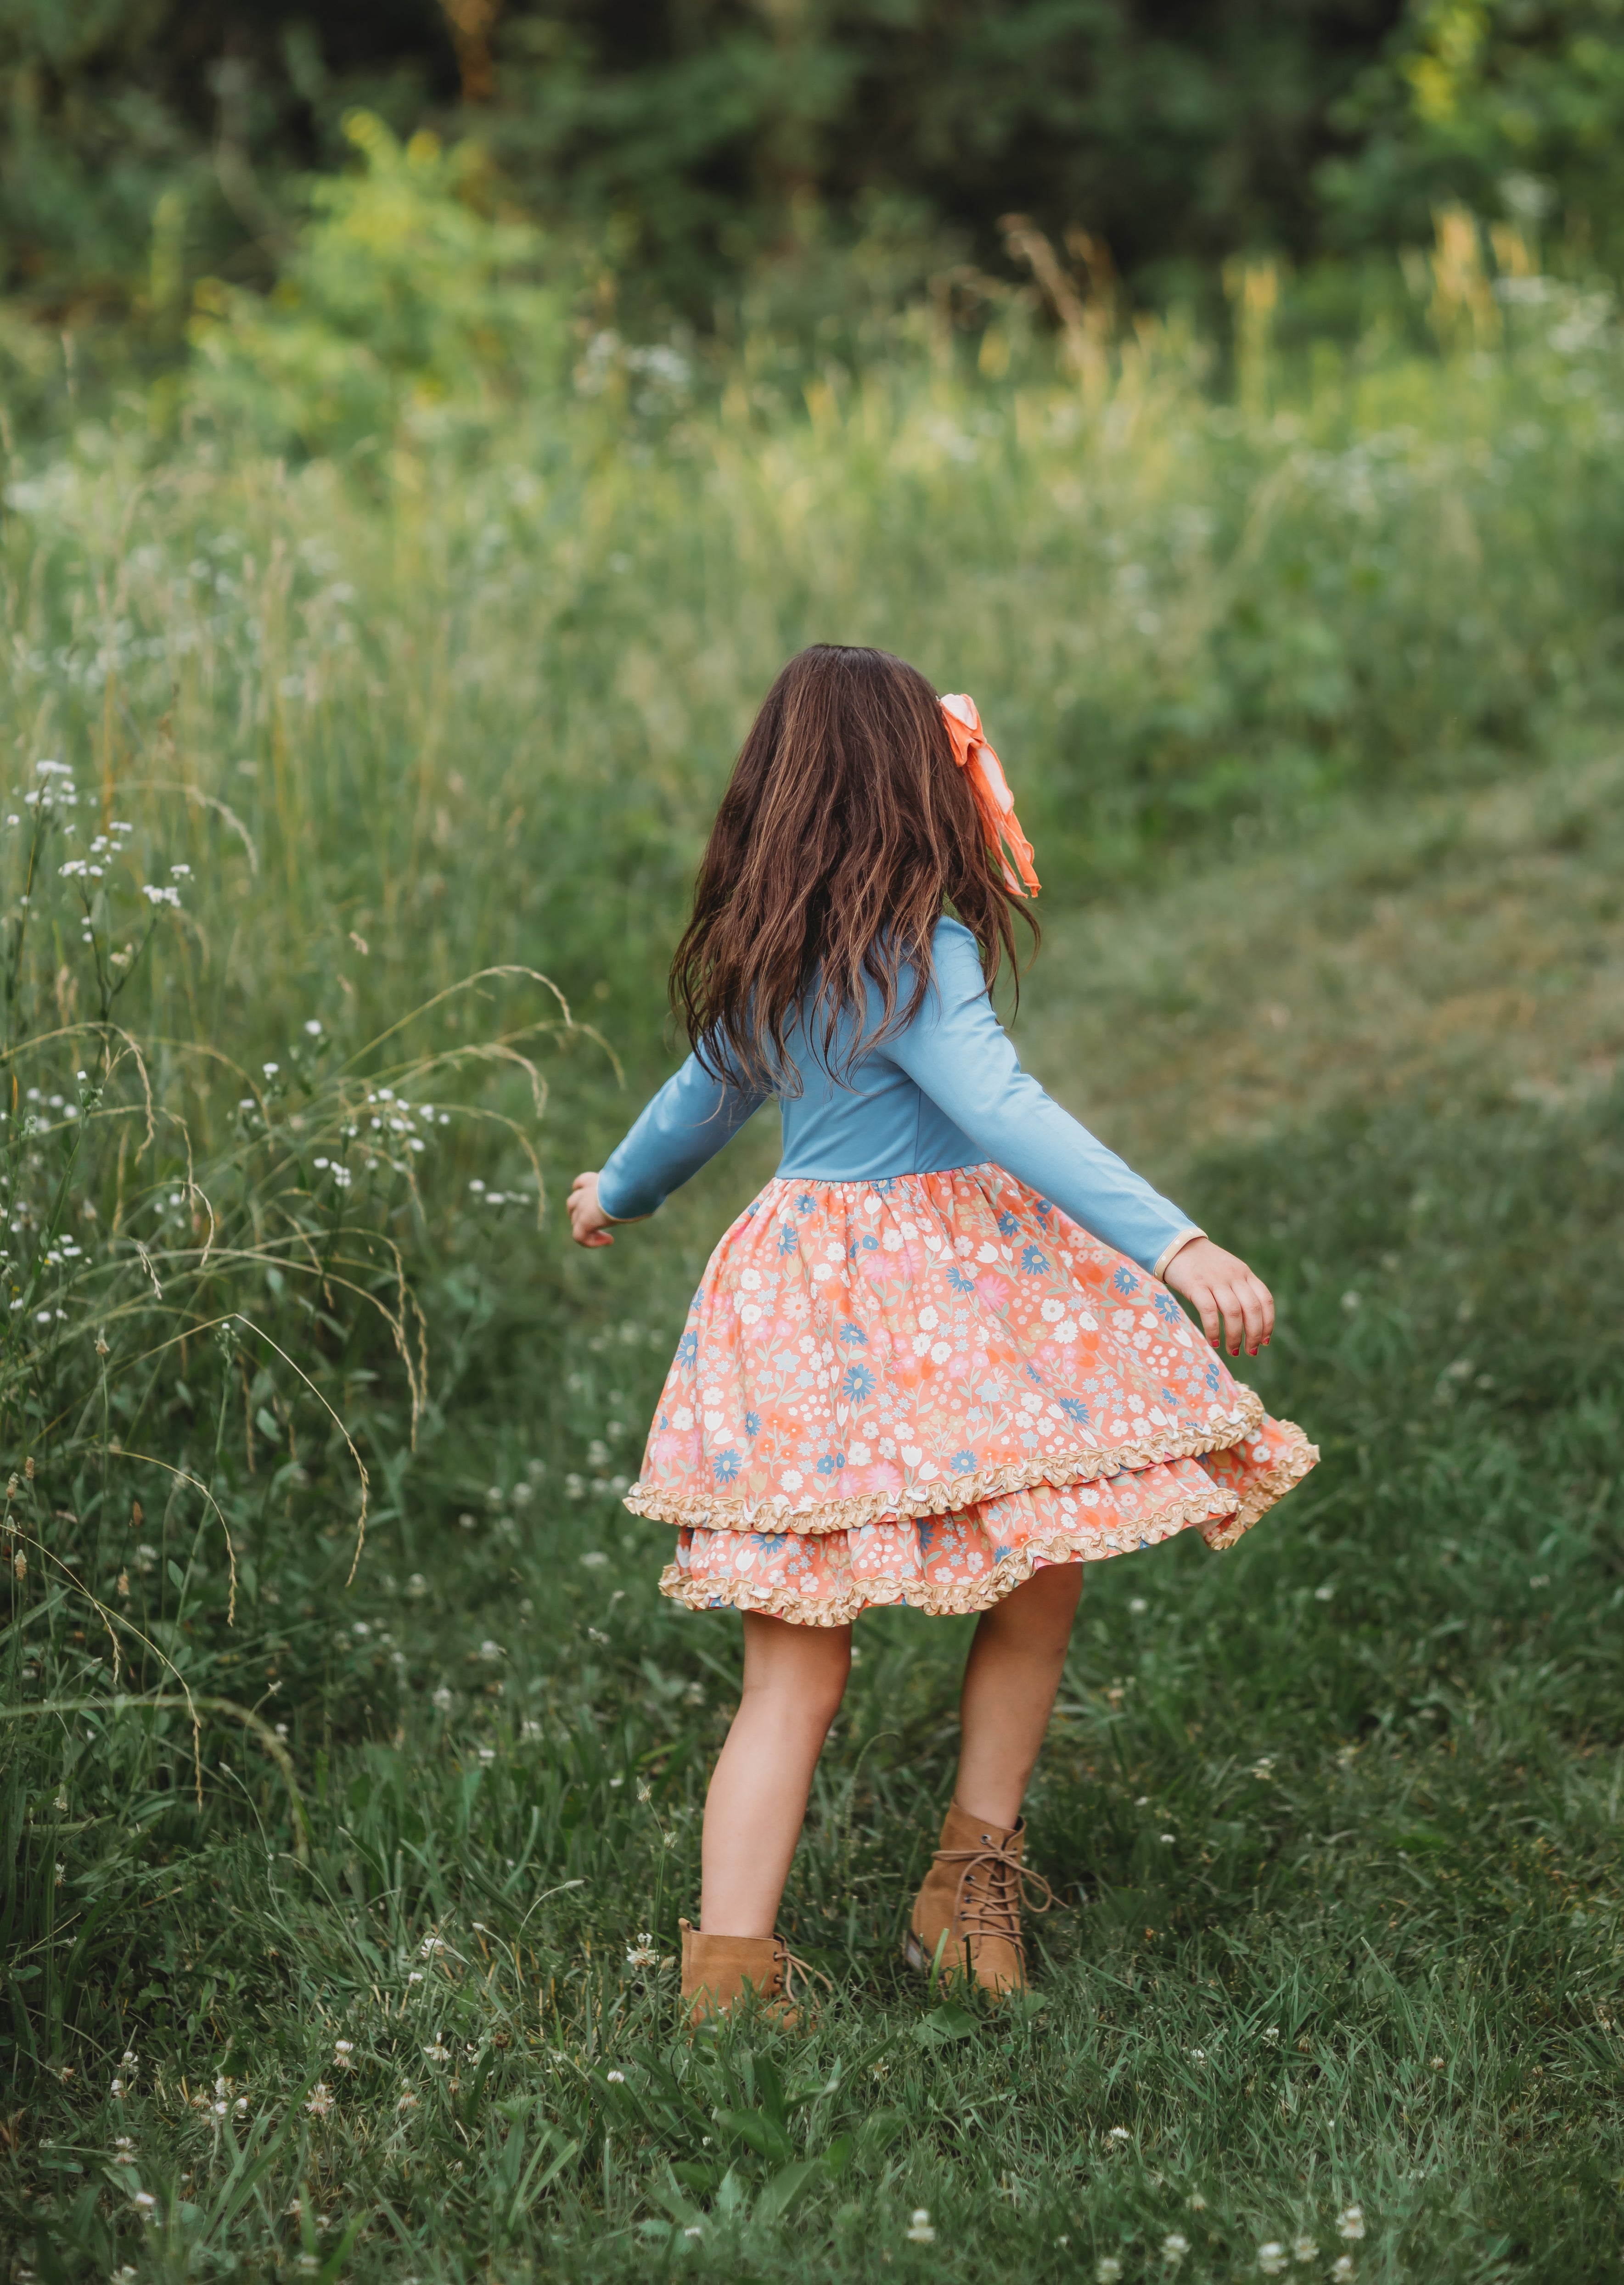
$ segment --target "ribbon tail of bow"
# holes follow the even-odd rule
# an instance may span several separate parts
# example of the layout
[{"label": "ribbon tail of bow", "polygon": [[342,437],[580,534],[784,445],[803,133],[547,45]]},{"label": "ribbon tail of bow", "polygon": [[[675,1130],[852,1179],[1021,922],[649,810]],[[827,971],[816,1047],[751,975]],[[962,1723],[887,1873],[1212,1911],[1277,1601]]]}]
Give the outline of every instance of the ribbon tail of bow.
[{"label": "ribbon tail of bow", "polygon": [[1027,895],[1037,892],[1040,885],[1034,868],[1034,852],[1016,816],[1013,797],[997,755],[984,738],[977,708],[967,694],[953,694],[941,702],[957,765],[969,772],[970,788],[990,852],[999,858],[1007,886],[1015,893]]},{"label": "ribbon tail of bow", "polygon": [[[978,807],[988,828],[992,848],[1008,852],[1003,862],[1004,879],[1011,890],[1023,894],[1037,893],[1040,884],[1035,872],[1035,853],[1015,813],[1014,798],[995,751],[983,741],[976,758],[976,773],[972,783]],[[1020,876],[1012,871],[1008,860],[1012,858]]]}]

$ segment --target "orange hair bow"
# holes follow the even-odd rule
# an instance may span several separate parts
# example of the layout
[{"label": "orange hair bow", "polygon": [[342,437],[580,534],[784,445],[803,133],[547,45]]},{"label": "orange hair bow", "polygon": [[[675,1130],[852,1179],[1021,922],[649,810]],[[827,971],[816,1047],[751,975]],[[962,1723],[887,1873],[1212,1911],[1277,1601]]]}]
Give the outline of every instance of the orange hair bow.
[{"label": "orange hair bow", "polygon": [[[940,702],[958,766],[969,770],[971,791],[985,830],[989,851],[1002,862],[1006,883],[1016,893],[1029,896],[1040,889],[1033,863],[1034,852],[1015,813],[1014,799],[998,757],[985,739],[976,703],[967,694],[953,694]],[[1010,858],[1019,871],[1011,870]]]}]

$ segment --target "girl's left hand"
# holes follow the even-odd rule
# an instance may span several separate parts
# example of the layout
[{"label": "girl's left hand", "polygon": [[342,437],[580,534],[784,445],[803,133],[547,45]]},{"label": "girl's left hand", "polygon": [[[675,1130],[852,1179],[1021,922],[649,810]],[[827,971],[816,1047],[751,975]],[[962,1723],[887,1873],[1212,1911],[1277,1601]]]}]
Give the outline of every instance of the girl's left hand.
[{"label": "girl's left hand", "polygon": [[1271,1292],[1244,1261],[1201,1236],[1181,1246],[1166,1266],[1162,1282],[1193,1302],[1199,1313],[1206,1338],[1214,1347],[1223,1347],[1225,1335],[1231,1355],[1238,1355],[1243,1344],[1252,1356],[1271,1339],[1275,1311]]},{"label": "girl's left hand", "polygon": [[566,1203],[574,1242],[584,1247],[594,1248],[610,1245],[615,1242],[609,1232],[610,1219],[598,1202],[598,1173],[585,1171],[577,1176]]}]

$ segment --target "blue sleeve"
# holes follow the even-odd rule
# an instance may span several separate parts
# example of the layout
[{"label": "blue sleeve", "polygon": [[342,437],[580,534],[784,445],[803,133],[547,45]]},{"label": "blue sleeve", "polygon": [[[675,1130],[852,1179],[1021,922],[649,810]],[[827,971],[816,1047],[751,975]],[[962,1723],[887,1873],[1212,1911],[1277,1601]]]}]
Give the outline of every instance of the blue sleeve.
[{"label": "blue sleeve", "polygon": [[1061,1108],[1021,1066],[991,1006],[974,936],[956,922],[943,920],[933,935],[934,985],[910,1026],[875,1049],[906,1073],[991,1160],[1050,1200],[1086,1229],[1150,1271],[1160,1270],[1178,1242],[1202,1234],[1196,1224]]},{"label": "blue sleeve", "polygon": [[685,1182],[731,1140],[766,1098],[765,1094],[717,1078],[692,1055],[651,1100],[600,1173],[598,1196],[601,1209],[614,1220],[637,1219],[653,1213],[670,1193]]}]

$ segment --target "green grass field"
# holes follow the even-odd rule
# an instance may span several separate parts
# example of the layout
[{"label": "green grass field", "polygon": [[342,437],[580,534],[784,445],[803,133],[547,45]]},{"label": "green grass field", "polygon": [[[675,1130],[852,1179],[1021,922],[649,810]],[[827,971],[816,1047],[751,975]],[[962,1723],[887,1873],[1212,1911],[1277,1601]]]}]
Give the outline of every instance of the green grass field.
[{"label": "green grass field", "polygon": [[[1433,360],[1388,350],[1252,378],[1239,408],[1209,400],[1189,345],[1153,342],[1086,389],[1032,365],[969,381],[900,349],[863,377],[791,376],[753,350],[717,397],[643,416],[594,396],[357,461],[276,459],[209,409],[117,405],[13,459],[4,538],[6,1323],[0,1367],[11,1593],[4,1642],[0,2222],[15,2279],[1064,2279],[1610,2280],[1624,2261],[1620,1433],[1624,848],[1616,738],[1623,373],[1612,316],[1552,294],[1513,340]],[[659,984],[700,834],[752,703],[788,648],[827,633],[888,641],[979,700],[1038,843],[1049,924],[1016,1033],[1038,1072],[1275,1284],[1282,1330],[1248,1377],[1322,1445],[1322,1468],[1228,1558],[1180,1543],[1093,1571],[1031,1819],[1058,1908],[1034,1927],[1035,1990],[999,2013],[916,1985],[898,1944],[952,1769],[960,1623],[870,1615],[783,1914],[835,1991],[804,2036],[742,2021],[690,2046],[675,2030],[675,1920],[694,1905],[702,1793],[737,1686],[738,1626],[660,1601],[664,1534],[617,1504],[706,1251],[773,1162],[766,1121],[608,1256],[572,1253],[553,1203],[670,1064]]]}]

